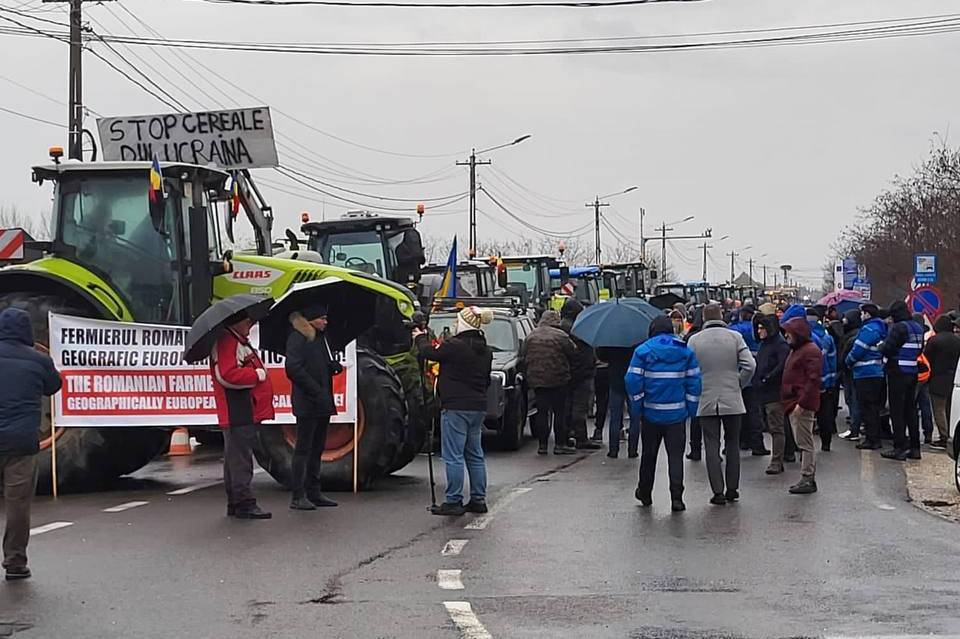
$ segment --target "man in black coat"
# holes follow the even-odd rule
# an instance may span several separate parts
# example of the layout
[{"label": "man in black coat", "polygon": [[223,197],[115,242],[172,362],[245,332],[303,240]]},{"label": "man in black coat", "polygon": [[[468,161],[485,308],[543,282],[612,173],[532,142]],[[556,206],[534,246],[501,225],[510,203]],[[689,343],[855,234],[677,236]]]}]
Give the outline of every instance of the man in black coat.
[{"label": "man in black coat", "polygon": [[571,370],[571,380],[567,395],[566,421],[568,425],[568,432],[575,440],[577,449],[597,450],[603,445],[588,438],[586,423],[596,370],[597,359],[593,348],[572,334],[572,325],[583,309],[583,305],[573,297],[564,302],[561,312],[561,328],[570,335],[575,348],[570,362]]},{"label": "man in black coat", "polygon": [[27,563],[26,551],[30,534],[30,509],[37,482],[37,458],[41,420],[41,397],[54,395],[61,388],[61,379],[50,357],[35,350],[30,316],[24,310],[9,308],[0,313],[0,364],[6,377],[0,388],[0,470],[6,513],[6,527],[3,539],[3,566],[7,580],[27,579],[32,575]]},{"label": "man in black coat", "polygon": [[760,344],[756,359],[756,368],[752,382],[756,401],[761,407],[772,441],[772,456],[766,474],[779,474],[784,472],[784,460],[786,449],[786,432],[784,408],[780,398],[780,392],[784,365],[790,353],[790,347],[781,335],[777,315],[762,315],[755,325]]},{"label": "man in black coat", "polygon": [[287,340],[286,349],[285,371],[292,384],[291,398],[293,411],[297,421],[297,440],[293,457],[291,510],[313,510],[317,507],[332,507],[338,504],[324,496],[321,490],[320,473],[321,456],[324,449],[331,416],[337,413],[333,395],[332,378],[343,370],[339,362],[333,357],[324,333],[327,327],[327,308],[322,305],[315,305],[290,315],[290,321],[293,328]]},{"label": "man in black coat", "polygon": [[[441,406],[441,450],[447,482],[445,503],[432,508],[433,515],[458,516],[465,512],[486,513],[486,469],[482,443],[482,433],[487,405],[487,397],[492,365],[492,353],[481,330],[481,325],[490,323],[494,314],[488,309],[465,307],[457,314],[456,333],[434,348],[425,332],[414,329],[414,339],[422,358],[439,363],[440,367],[437,388]],[[464,466],[470,479],[470,500],[464,507],[463,502]]]},{"label": "man in black coat", "polygon": [[954,381],[960,357],[960,335],[953,332],[953,323],[948,316],[940,316],[934,323],[934,336],[925,344],[924,353],[930,365],[930,379],[928,384],[933,410],[933,415],[938,431],[938,439],[931,443],[932,448],[945,449],[949,438],[949,427],[950,403]]}]

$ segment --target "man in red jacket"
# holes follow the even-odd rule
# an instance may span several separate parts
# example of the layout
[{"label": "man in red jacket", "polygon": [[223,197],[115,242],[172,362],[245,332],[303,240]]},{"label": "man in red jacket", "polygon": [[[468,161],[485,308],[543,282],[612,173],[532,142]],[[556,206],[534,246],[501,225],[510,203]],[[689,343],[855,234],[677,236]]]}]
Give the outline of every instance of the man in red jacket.
[{"label": "man in red jacket", "polygon": [[788,489],[791,494],[808,494],[816,492],[815,471],[816,464],[813,429],[817,413],[820,407],[820,397],[822,362],[822,352],[811,339],[810,327],[805,318],[799,317],[788,321],[783,325],[791,351],[785,363],[781,388],[781,399],[798,447],[801,452],[801,481]]},{"label": "man in red jacket", "polygon": [[227,327],[213,349],[210,360],[219,424],[223,430],[224,446],[224,483],[228,502],[227,515],[242,519],[269,519],[273,515],[260,509],[252,492],[251,485],[253,474],[253,447],[256,436],[256,424],[274,419],[273,390],[263,363],[248,341],[249,334],[254,322],[246,316],[235,318],[227,322]]}]

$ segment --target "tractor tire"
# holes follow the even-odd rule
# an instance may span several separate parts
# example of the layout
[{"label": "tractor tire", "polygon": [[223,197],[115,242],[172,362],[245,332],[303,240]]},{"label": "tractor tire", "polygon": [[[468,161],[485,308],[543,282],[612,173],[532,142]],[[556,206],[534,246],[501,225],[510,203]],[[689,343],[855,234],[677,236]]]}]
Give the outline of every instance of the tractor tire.
[{"label": "tractor tire", "polygon": [[[357,348],[358,405],[357,409],[359,440],[357,445],[358,463],[358,483],[361,489],[371,489],[378,479],[386,474],[396,458],[404,437],[407,414],[402,385],[396,374],[380,355],[364,348]],[[255,452],[258,463],[280,484],[289,489],[292,484],[292,461],[296,438],[296,427],[292,425],[265,425],[258,428],[258,440]],[[322,456],[321,477],[324,490],[353,490],[353,424],[332,424],[328,432],[327,446]]]},{"label": "tractor tire", "polygon": [[390,365],[400,380],[403,388],[407,411],[407,421],[402,442],[398,450],[397,455],[387,472],[392,473],[401,469],[414,460],[421,451],[428,435],[429,425],[429,417],[424,398],[423,376],[418,360],[411,353],[399,358],[390,358]]},{"label": "tractor tire", "polygon": [[[170,435],[166,430],[149,428],[71,428],[56,430],[58,485],[59,492],[84,492],[106,488],[116,478],[140,469],[159,454],[167,444]],[[0,296],[0,309],[11,307],[19,308],[31,314],[35,343],[45,346],[49,344],[48,312],[87,317],[95,315],[91,310],[74,305],[57,296],[17,292]],[[44,494],[52,493],[51,428],[51,402],[46,399],[42,402],[38,492]]]}]

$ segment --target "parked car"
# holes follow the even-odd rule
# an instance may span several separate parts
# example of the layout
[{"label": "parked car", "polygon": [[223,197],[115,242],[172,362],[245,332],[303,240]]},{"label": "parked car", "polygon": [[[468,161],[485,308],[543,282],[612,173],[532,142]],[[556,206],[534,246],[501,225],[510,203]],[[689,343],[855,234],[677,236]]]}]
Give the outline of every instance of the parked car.
[{"label": "parked car", "polygon": [[523,375],[518,369],[520,346],[533,329],[533,322],[517,301],[511,298],[500,298],[486,299],[468,298],[456,300],[445,300],[441,308],[432,313],[429,320],[429,326],[440,340],[449,337],[454,329],[456,321],[457,305],[470,304],[492,308],[494,315],[492,322],[482,327],[488,345],[493,352],[493,361],[488,399],[487,415],[485,421],[485,434],[494,435],[498,446],[508,450],[517,450],[522,443],[526,425],[535,408],[532,389],[528,388]]}]

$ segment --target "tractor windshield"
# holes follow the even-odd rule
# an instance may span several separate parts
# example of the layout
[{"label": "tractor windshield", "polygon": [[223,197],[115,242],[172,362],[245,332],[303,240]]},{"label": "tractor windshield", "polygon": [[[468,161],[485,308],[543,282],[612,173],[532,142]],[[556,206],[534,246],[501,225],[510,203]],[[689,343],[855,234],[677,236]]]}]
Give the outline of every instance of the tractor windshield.
[{"label": "tractor windshield", "polygon": [[164,323],[174,322],[180,319],[181,302],[177,269],[179,251],[174,224],[180,204],[176,194],[169,192],[166,204],[166,232],[160,233],[155,230],[149,214],[148,183],[145,174],[133,173],[121,175],[96,175],[66,178],[61,181],[58,217],[61,242],[75,249],[75,260],[95,272],[113,285],[138,321]]},{"label": "tractor windshield", "polygon": [[538,284],[538,270],[536,266],[526,263],[506,264],[508,284],[523,284],[531,294],[536,294],[540,292]]},{"label": "tractor windshield", "polygon": [[374,231],[358,232],[334,233],[326,235],[316,235],[315,240],[315,246],[311,247],[321,255],[325,263],[361,271],[386,277],[387,269],[392,265],[386,264],[386,257],[380,235]]}]

